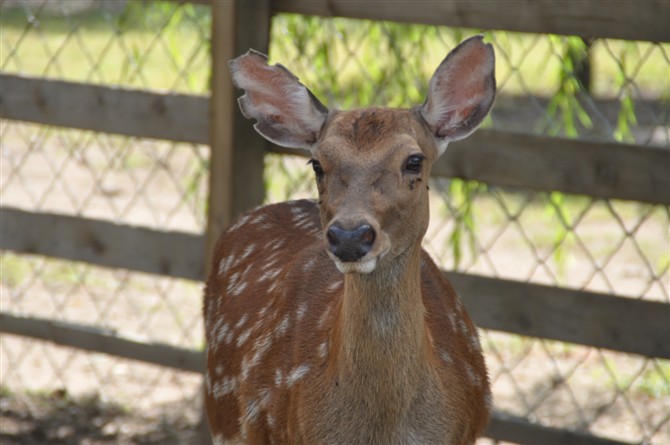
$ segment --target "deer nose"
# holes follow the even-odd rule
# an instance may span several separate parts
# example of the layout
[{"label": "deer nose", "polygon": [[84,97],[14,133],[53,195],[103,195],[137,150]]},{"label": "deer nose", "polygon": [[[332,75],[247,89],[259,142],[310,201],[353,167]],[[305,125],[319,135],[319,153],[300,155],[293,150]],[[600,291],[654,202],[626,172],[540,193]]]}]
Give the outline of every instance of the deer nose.
[{"label": "deer nose", "polygon": [[328,240],[330,252],[344,262],[353,262],[359,260],[371,250],[376,237],[375,231],[369,224],[365,223],[352,230],[345,229],[336,224],[331,225],[326,234]]}]

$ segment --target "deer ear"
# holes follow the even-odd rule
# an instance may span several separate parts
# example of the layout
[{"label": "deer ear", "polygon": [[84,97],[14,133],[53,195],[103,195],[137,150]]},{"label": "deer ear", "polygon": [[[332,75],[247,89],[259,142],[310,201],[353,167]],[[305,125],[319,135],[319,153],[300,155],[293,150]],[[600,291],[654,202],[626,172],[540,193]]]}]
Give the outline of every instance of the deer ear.
[{"label": "deer ear", "polygon": [[256,119],[255,129],[268,140],[285,147],[313,149],[329,110],[303,85],[299,81],[297,77],[281,65],[267,65],[267,56],[251,49],[248,53],[230,61],[229,65],[234,85],[246,92],[238,101],[244,117]]},{"label": "deer ear", "polygon": [[496,89],[495,74],[495,57],[492,45],[483,43],[483,36],[477,35],[464,41],[451,51],[438,67],[430,82],[428,96],[420,111],[422,116],[436,139],[438,150],[438,156],[444,153],[449,142],[467,137],[479,126],[488,113],[493,103]]}]

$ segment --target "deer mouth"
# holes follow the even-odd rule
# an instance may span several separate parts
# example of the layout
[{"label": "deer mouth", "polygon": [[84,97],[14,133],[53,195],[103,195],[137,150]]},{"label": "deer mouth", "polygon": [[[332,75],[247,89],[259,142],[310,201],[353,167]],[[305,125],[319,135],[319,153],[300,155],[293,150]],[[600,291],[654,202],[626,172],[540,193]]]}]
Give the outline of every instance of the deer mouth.
[{"label": "deer mouth", "polygon": [[344,274],[352,273],[367,274],[373,272],[377,266],[378,256],[374,256],[367,258],[362,258],[356,261],[342,261],[334,255],[330,254],[331,258],[340,272]]}]

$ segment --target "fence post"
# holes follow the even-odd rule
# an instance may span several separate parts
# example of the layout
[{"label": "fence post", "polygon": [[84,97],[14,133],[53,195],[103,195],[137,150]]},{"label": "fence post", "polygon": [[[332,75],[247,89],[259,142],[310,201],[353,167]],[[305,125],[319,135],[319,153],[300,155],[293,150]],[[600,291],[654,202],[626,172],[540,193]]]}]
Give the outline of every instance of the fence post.
[{"label": "fence post", "polygon": [[[270,13],[269,0],[211,1],[212,28],[211,37],[211,87],[209,125],[210,158],[209,175],[208,208],[205,254],[205,277],[209,274],[212,252],[218,236],[237,214],[263,203],[264,193],[263,171],[266,143],[253,129],[251,125],[238,110],[236,97],[240,94],[233,87],[228,68],[228,61],[252,48],[267,54],[269,43]],[[204,405],[200,424],[198,443],[211,443]]]},{"label": "fence post", "polygon": [[210,139],[210,160],[206,257],[207,270],[215,242],[219,235],[235,216],[262,203],[264,198],[263,159],[268,143],[255,132],[250,122],[240,114],[237,104],[238,91],[233,87],[228,68],[228,61],[252,48],[267,53],[268,49],[270,20],[270,5],[268,0],[237,1],[212,2],[212,26],[211,59],[212,66],[209,129]]}]

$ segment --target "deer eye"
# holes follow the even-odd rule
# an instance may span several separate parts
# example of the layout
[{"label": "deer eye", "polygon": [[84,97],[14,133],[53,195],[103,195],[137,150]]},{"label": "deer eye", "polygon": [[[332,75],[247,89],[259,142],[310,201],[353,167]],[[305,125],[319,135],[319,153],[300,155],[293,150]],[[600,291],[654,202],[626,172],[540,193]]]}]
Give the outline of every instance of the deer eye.
[{"label": "deer eye", "polygon": [[406,159],[404,167],[404,171],[413,173],[417,173],[421,172],[424,156],[422,155],[411,155]]},{"label": "deer eye", "polygon": [[317,181],[321,180],[324,174],[323,168],[322,167],[318,160],[312,159],[308,163],[312,165],[312,168],[316,176]]}]

